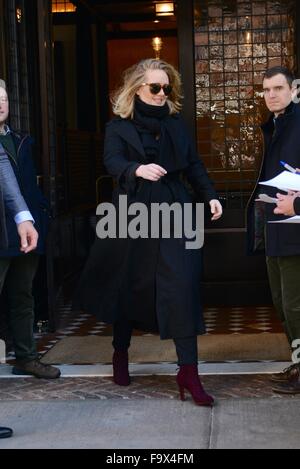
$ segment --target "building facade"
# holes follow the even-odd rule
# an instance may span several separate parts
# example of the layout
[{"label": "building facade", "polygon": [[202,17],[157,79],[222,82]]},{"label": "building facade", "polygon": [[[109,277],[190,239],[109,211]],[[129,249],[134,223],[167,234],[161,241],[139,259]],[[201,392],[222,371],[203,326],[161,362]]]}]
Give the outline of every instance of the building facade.
[{"label": "building facade", "polygon": [[0,0],[0,77],[7,81],[10,98],[10,125],[19,131],[32,133],[36,143],[39,182],[51,202],[53,218],[47,255],[41,275],[46,281],[51,329],[55,328],[58,322],[55,303],[62,285],[75,278],[83,264],[93,240],[94,218],[96,203],[109,197],[112,182],[105,173],[102,161],[102,149],[105,124],[111,116],[109,93],[117,86],[122,70],[141,59],[156,54],[178,67],[183,79],[184,103],[183,113],[207,168],[216,186],[225,209],[223,220],[214,225],[207,224],[203,269],[206,302],[210,304],[243,305],[270,301],[263,258],[247,258],[245,246],[245,208],[254,186],[262,155],[260,124],[266,117],[261,87],[264,70],[274,65],[285,65],[298,74],[300,58],[300,19],[299,2],[292,0],[263,1],[220,0],[134,1],[78,0],[73,2],[41,0]]}]

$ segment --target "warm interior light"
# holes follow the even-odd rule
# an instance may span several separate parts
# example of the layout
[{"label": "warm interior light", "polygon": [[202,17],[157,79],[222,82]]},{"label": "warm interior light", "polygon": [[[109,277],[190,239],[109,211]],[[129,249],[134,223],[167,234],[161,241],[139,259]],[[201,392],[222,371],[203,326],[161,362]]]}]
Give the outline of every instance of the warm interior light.
[{"label": "warm interior light", "polygon": [[152,40],[152,46],[156,54],[156,59],[159,59],[160,57],[160,52],[162,48],[163,42],[161,37],[154,37]]},{"label": "warm interior light", "polygon": [[174,15],[174,4],[173,2],[169,2],[167,3],[159,3],[155,4],[155,11],[157,16],[169,16]]},{"label": "warm interior light", "polygon": [[18,23],[21,23],[22,21],[22,12],[21,8],[17,8],[16,11],[16,15]]},{"label": "warm interior light", "polygon": [[76,11],[76,7],[72,2],[64,0],[52,0],[52,13],[67,13],[74,12]]}]

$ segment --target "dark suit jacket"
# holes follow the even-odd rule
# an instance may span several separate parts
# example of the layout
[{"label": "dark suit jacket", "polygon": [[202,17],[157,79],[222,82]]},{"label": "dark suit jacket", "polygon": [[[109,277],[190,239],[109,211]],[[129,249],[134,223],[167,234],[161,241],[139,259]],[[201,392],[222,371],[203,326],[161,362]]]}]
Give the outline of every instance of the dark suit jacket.
[{"label": "dark suit jacket", "polygon": [[[17,159],[8,152],[6,152],[9,159],[9,164],[14,174],[19,186],[25,202],[35,222],[35,228],[39,235],[37,249],[34,251],[38,254],[43,254],[45,250],[45,245],[49,221],[49,206],[48,202],[43,195],[37,184],[36,175],[32,154],[33,148],[33,141],[29,135],[22,137],[11,131],[17,154]],[[12,210],[7,210],[6,217],[6,221],[8,244],[7,249],[0,249],[0,257],[13,257],[23,255],[20,251],[19,246],[19,238]]]},{"label": "dark suit jacket", "polygon": [[269,221],[284,219],[288,217],[275,215],[273,212],[274,208],[273,204],[266,204],[264,210],[260,203],[254,203],[258,193],[265,193],[274,198],[279,190],[275,188],[269,188],[265,186],[258,186],[258,182],[273,178],[283,171],[280,161],[282,160],[294,167],[300,167],[300,155],[299,151],[300,143],[300,105],[292,103],[287,108],[285,113],[276,119],[276,127],[274,129],[273,114],[267,123],[262,126],[265,148],[264,156],[262,162],[260,174],[256,186],[249,203],[247,212],[248,218],[248,249],[250,253],[261,250],[264,246],[264,229],[266,229],[267,236],[266,249],[267,256],[287,256],[300,255],[300,229],[299,224],[283,224],[265,223]]},{"label": "dark suit jacket", "polygon": [[14,173],[8,158],[1,145],[0,146],[0,249],[6,248],[8,240],[7,240],[6,217],[6,210],[13,217],[22,211],[28,211],[27,205],[21,193]]}]

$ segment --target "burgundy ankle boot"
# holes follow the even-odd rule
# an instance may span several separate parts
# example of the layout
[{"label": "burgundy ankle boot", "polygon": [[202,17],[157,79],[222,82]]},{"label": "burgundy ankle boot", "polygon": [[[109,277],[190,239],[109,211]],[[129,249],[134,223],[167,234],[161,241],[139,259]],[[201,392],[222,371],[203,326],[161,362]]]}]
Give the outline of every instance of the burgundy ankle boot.
[{"label": "burgundy ankle boot", "polygon": [[214,402],[213,397],[207,394],[203,388],[198,373],[198,369],[197,364],[193,364],[189,365],[181,365],[176,380],[179,387],[181,401],[185,401],[185,389],[187,389],[191,394],[194,401],[197,405],[204,406],[212,406]]},{"label": "burgundy ankle boot", "polygon": [[115,383],[121,386],[128,386],[130,383],[130,378],[128,368],[128,352],[126,351],[115,350],[113,356],[113,379]]}]

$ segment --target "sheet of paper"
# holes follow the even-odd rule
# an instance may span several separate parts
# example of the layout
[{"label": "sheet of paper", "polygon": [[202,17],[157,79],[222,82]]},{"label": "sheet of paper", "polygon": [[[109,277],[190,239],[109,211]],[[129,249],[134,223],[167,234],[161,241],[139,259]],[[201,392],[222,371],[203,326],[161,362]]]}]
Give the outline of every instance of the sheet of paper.
[{"label": "sheet of paper", "polygon": [[300,223],[300,216],[296,216],[283,220],[275,221],[271,221],[268,223]]},{"label": "sheet of paper", "polygon": [[264,185],[278,188],[278,189],[286,191],[291,190],[296,191],[300,191],[300,174],[297,174],[286,171],[283,171],[283,172],[274,178],[267,181],[263,181],[259,184]]},{"label": "sheet of paper", "polygon": [[259,194],[258,198],[255,200],[258,202],[273,203],[277,203],[278,199],[277,198],[273,198],[269,196],[266,194]]}]

